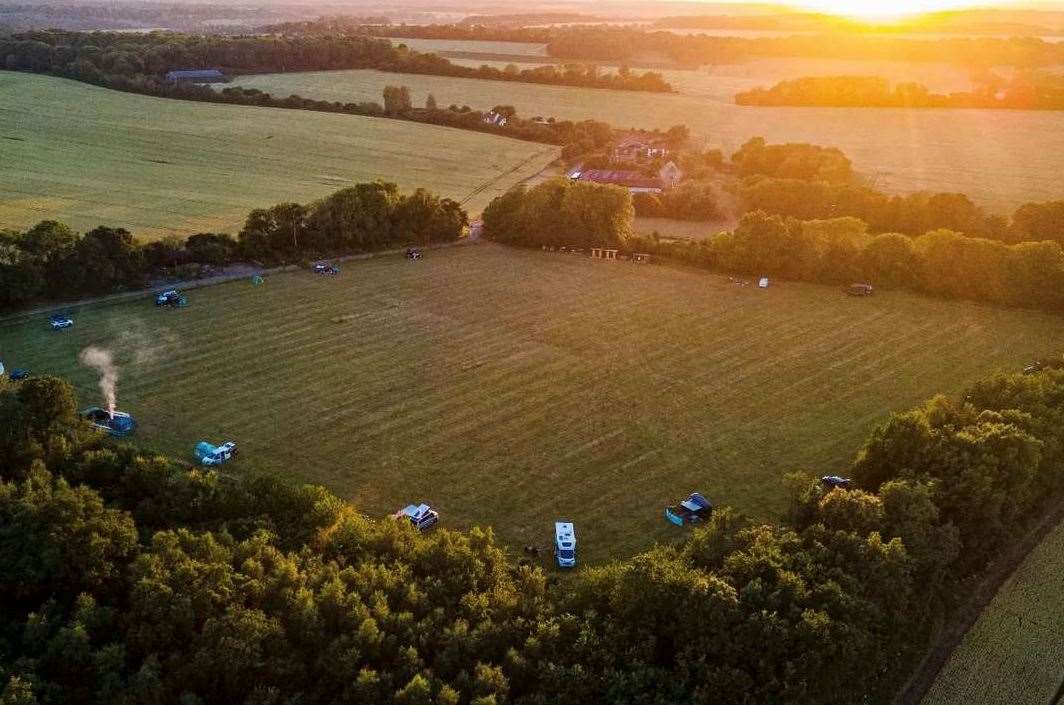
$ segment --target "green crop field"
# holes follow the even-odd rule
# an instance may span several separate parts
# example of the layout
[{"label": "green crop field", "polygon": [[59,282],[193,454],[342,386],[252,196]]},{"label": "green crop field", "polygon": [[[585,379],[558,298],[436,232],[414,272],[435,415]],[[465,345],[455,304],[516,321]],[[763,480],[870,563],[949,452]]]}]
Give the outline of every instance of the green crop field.
[{"label": "green crop field", "polygon": [[[738,66],[719,66],[695,72],[666,71],[680,92],[676,94],[656,94],[447,77],[384,73],[370,70],[248,76],[236,82],[281,96],[293,94],[328,100],[380,100],[384,85],[408,85],[419,104],[431,93],[441,105],[459,104],[486,110],[497,104],[512,104],[522,116],[553,116],[565,119],[600,119],[619,127],[663,128],[684,123],[706,144],[731,152],[751,137],[761,135],[774,142],[801,141],[841,147],[876,188],[898,192],[926,190],[963,192],[990,208],[1009,213],[1020,202],[1064,198],[1058,174],[1064,169],[1064,112],[1039,111],[836,108],[758,108],[733,105],[734,92],[758,85],[770,85],[781,78],[841,70],[840,63],[767,61]],[[943,90],[964,79],[951,70],[931,66],[924,82]],[[914,78],[895,67],[885,75],[896,78]],[[853,70],[870,71],[875,67],[863,65]],[[462,63],[485,63],[472,59]]]},{"label": "green crop field", "polygon": [[1012,705],[1058,705],[1064,683],[1064,593],[1061,582],[1064,571],[1064,524],[1060,524],[1028,557],[1007,581],[953,654],[923,701],[924,705],[967,705],[971,703],[1008,703]]},{"label": "green crop field", "polygon": [[244,281],[191,291],[187,309],[156,311],[151,300],[74,310],[75,328],[52,333],[45,318],[0,324],[0,357],[6,365],[66,376],[74,382],[84,403],[99,402],[94,373],[75,360],[88,344],[112,349],[121,367],[117,406],[138,416],[140,441],[186,459],[198,440],[236,440],[244,451],[231,470],[252,468],[325,484],[370,515],[381,516],[410,501],[428,501],[439,508],[446,526],[491,525],[508,544],[547,543],[554,518],[576,520],[584,558],[604,561],[683,534],[663,519],[662,506],[694,490],[759,517],[776,517],[786,503],[780,477],[788,471],[842,472],[875,424],[939,391],[954,392],[992,369],[1014,369],[1064,342],[1064,318],[890,292],[857,300],[832,287],[783,282],[761,291],[701,271],[595,260],[481,243],[434,251],[416,263],[397,256],[346,264],[336,279],[301,272],[272,276],[258,288]]},{"label": "green crop field", "polygon": [[60,219],[82,230],[101,224],[124,227],[146,237],[207,231],[238,231],[248,210],[285,201],[310,201],[356,182],[385,178],[406,189],[423,187],[461,201],[474,212],[519,180],[535,174],[558,155],[556,148],[471,132],[391,120],[301,111],[221,105],[161,99],[123,93],[56,78],[0,71],[0,227],[23,227],[43,219]]}]

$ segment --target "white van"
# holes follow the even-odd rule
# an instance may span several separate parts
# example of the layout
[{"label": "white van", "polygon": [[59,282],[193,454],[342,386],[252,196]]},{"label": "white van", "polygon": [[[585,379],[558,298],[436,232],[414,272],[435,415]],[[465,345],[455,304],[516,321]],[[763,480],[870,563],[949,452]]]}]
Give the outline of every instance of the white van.
[{"label": "white van", "polygon": [[554,553],[557,564],[560,568],[571,568],[576,566],[576,538],[573,524],[570,522],[555,522],[555,538]]}]

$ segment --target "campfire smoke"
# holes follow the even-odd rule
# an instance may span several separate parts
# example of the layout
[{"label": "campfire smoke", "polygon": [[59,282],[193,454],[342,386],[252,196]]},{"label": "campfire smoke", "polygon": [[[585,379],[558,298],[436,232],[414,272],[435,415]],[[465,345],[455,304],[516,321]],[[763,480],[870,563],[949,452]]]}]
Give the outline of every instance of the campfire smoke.
[{"label": "campfire smoke", "polygon": [[118,369],[114,363],[112,353],[108,350],[91,346],[82,350],[79,356],[79,361],[83,364],[94,369],[100,374],[99,387],[105,399],[109,415],[113,420],[116,407],[116,387],[118,379]]}]

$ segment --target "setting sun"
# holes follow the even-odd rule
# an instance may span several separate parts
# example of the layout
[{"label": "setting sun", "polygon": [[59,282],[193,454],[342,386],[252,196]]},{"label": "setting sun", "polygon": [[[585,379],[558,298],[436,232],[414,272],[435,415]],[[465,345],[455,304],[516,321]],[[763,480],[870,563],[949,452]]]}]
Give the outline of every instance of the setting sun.
[{"label": "setting sun", "polygon": [[794,4],[806,9],[855,19],[879,21],[911,17],[925,13],[969,7],[975,4],[969,0],[895,0],[888,2],[881,0],[800,0]]}]

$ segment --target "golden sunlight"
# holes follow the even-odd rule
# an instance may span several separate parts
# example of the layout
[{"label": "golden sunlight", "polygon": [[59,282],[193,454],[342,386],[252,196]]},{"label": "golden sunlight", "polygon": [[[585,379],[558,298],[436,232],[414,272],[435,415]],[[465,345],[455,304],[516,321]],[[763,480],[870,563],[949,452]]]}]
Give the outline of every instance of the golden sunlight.
[{"label": "golden sunlight", "polygon": [[907,18],[925,13],[969,7],[978,4],[972,0],[794,0],[791,4],[805,9],[849,18],[872,21],[881,21]]}]

